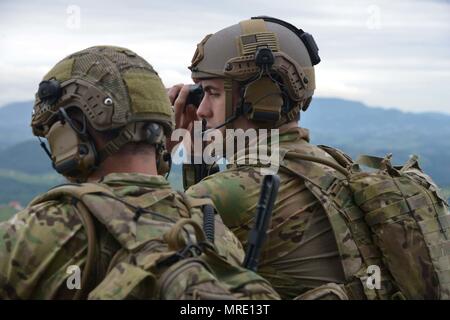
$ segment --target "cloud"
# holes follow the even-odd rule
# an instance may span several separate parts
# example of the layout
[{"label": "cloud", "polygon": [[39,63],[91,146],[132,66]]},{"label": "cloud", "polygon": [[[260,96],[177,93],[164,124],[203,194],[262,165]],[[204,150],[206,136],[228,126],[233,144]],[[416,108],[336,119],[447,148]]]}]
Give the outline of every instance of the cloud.
[{"label": "cloud", "polygon": [[275,1],[269,0],[251,1],[233,0],[219,3],[203,0],[192,2],[177,0],[168,2],[156,1],[53,1],[27,2],[9,0],[0,2],[0,80],[0,87],[9,89],[0,91],[0,105],[13,101],[31,99],[41,78],[51,66],[68,54],[90,46],[101,44],[111,44],[128,47],[147,59],[159,72],[166,86],[189,81],[189,71],[187,67],[197,44],[205,35],[254,15],[269,15],[285,19],[313,34],[319,45],[322,61],[317,67],[317,95],[357,99],[371,105],[391,106],[410,111],[440,111],[450,113],[450,93],[447,89],[450,78],[450,6],[448,1],[399,0],[395,1],[381,0],[311,1]]}]

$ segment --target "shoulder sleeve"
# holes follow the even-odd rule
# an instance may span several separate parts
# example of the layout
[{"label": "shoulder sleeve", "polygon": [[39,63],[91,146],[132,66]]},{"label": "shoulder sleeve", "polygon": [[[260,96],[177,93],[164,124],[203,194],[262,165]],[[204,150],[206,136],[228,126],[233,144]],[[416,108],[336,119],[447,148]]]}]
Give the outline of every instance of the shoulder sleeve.
[{"label": "shoulder sleeve", "polygon": [[68,266],[81,264],[85,255],[81,254],[86,248],[86,238],[81,221],[76,213],[75,208],[70,205],[54,201],[49,201],[24,209],[9,220],[0,224],[0,298],[13,299],[53,299],[67,277],[66,270]]},{"label": "shoulder sleeve", "polygon": [[250,167],[240,167],[209,176],[198,183],[190,187],[186,192],[189,196],[200,198],[205,197],[209,197],[213,202],[224,223],[232,229],[248,222],[248,220],[253,219],[254,214],[258,200],[262,178],[258,171]]}]

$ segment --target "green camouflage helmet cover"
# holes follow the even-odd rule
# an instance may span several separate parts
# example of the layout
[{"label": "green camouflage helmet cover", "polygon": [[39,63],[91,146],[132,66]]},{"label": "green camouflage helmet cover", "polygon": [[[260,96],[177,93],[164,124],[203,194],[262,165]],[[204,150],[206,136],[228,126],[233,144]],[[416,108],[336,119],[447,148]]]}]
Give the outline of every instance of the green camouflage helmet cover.
[{"label": "green camouflage helmet cover", "polygon": [[62,107],[76,106],[80,109],[95,130],[104,131],[120,128],[134,122],[156,122],[163,126],[166,135],[171,133],[173,127],[171,106],[162,82],[157,73],[149,63],[132,51],[124,48],[109,46],[95,46],[72,54],[60,61],[45,75],[43,81],[56,80],[60,85],[60,92],[56,101],[51,101],[38,97],[47,94],[37,91],[31,125],[33,129],[33,133],[38,136],[45,136],[54,122],[57,111]]}]

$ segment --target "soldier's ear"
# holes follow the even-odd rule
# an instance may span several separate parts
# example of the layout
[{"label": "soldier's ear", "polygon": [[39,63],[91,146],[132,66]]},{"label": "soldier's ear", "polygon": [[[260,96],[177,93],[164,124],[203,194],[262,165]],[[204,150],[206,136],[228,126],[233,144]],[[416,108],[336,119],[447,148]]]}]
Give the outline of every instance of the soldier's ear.
[{"label": "soldier's ear", "polygon": [[88,126],[88,130],[87,128],[88,133],[92,140],[98,150],[100,150],[105,146],[108,141],[107,137],[106,137],[102,134],[96,131],[92,128]]}]

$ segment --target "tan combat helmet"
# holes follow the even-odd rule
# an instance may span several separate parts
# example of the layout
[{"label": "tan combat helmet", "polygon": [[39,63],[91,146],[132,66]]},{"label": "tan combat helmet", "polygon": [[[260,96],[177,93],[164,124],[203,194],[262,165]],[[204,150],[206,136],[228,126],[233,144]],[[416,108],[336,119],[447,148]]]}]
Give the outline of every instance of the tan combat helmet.
[{"label": "tan combat helmet", "polygon": [[[266,16],[261,16],[246,20],[207,36],[198,44],[190,68],[193,79],[218,78],[224,78],[226,101],[226,125],[242,114],[262,127],[277,127],[287,122],[298,119],[300,110],[306,111],[315,89],[315,81],[314,66],[320,62],[317,45],[311,35],[284,21]],[[234,80],[241,85],[240,100],[237,110],[233,112],[232,97],[232,87]]]},{"label": "tan combat helmet", "polygon": [[[36,96],[31,125],[35,136],[48,138],[50,151],[41,143],[52,161],[55,169],[66,177],[83,182],[100,162],[110,155],[116,152],[127,143],[144,141],[156,146],[160,157],[163,153],[165,140],[163,135],[170,136],[173,126],[171,105],[161,80],[153,67],[142,58],[128,49],[109,46],[96,46],[75,53],[63,59],[49,71],[40,84]],[[87,123],[96,131],[114,133],[109,142],[99,151],[86,129]],[[68,116],[73,107],[81,110],[83,119],[81,124]]]}]

